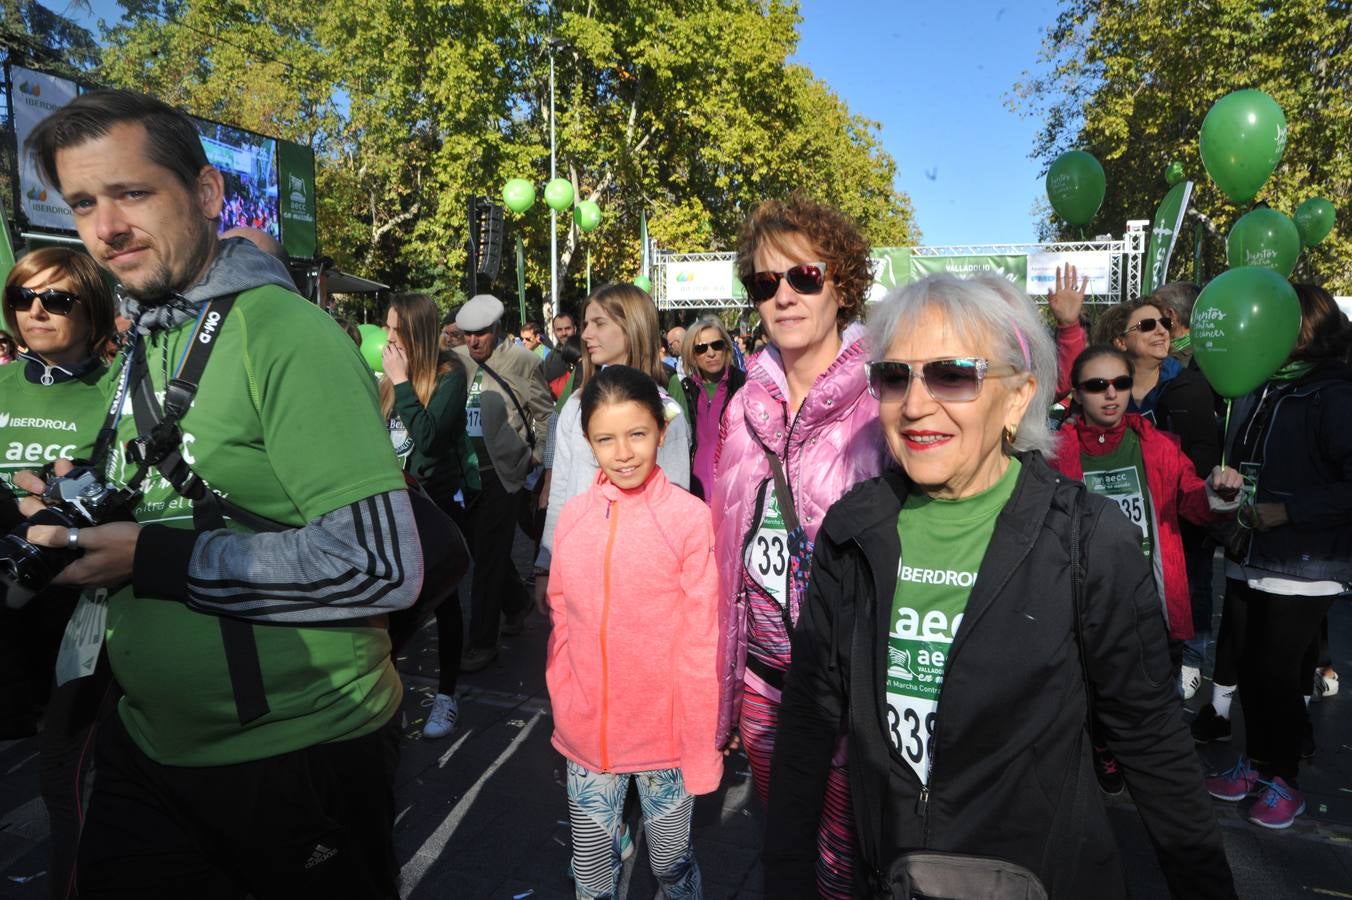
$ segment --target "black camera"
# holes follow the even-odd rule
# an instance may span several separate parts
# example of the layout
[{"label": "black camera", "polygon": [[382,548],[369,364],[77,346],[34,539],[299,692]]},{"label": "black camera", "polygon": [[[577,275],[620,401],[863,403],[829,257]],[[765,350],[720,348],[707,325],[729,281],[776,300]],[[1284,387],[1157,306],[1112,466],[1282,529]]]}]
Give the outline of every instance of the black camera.
[{"label": "black camera", "polygon": [[21,609],[37,594],[46,588],[59,573],[80,555],[80,550],[39,546],[27,540],[27,531],[31,525],[53,525],[69,528],[90,527],[126,517],[140,494],[139,490],[114,489],[104,483],[93,467],[78,467],[49,483],[41,498],[47,506],[16,526],[10,533],[0,538],[0,603],[11,609]]}]

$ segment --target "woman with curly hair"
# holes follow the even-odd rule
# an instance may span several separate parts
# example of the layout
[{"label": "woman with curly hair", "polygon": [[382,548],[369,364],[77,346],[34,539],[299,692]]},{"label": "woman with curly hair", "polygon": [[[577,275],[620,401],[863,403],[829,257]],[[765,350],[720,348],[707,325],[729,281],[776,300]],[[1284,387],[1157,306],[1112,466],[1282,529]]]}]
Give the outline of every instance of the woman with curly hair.
[{"label": "woman with curly hair", "polygon": [[[738,728],[761,800],[766,803],[781,693],[791,661],[789,639],[807,580],[813,545],[825,511],[853,485],[881,473],[886,455],[878,419],[878,402],[868,393],[864,362],[870,357],[865,327],[859,321],[872,280],[868,245],[857,227],[837,210],[798,196],[761,204],[741,228],[736,272],[761,318],[769,344],[748,361],[747,383],[727,404],[716,462],[712,504],[724,610],[723,699],[718,740],[721,746]],[[850,897],[854,854],[848,782],[839,751],[827,785],[818,835],[817,883],[821,897]]]}]

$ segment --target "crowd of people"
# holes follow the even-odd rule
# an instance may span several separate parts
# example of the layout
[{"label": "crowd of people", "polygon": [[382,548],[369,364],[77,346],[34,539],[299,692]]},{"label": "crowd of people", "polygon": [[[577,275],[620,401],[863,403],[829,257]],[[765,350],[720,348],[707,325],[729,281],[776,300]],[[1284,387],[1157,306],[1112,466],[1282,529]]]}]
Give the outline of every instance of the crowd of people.
[{"label": "crowd of people", "polygon": [[[283,265],[245,240],[217,238],[223,187],[186,116],[138,93],[90,91],[42,122],[27,147],[70,205],[85,249],[34,250],[5,279],[4,323],[24,349],[0,374],[6,406],[3,515],[36,548],[69,555],[55,580],[0,628],[0,724],[6,737],[42,732],[42,792],[52,818],[52,894],[59,897],[398,897],[392,834],[401,686],[391,651],[411,614],[435,618],[440,682],[421,736],[440,740],[456,731],[458,678],[487,667],[535,609],[549,620],[546,674],[557,750],[564,758],[576,896],[610,898],[633,840],[626,800],[635,789],[652,871],[667,898],[704,896],[692,835],[693,797],[719,789],[726,755],[744,752],[765,817],[765,894],[776,898],[940,895],[958,863],[968,896],[1126,896],[1126,882],[1102,796],[1129,789],[1176,897],[1235,897],[1212,801],[1253,800],[1245,815],[1261,827],[1287,828],[1304,810],[1299,761],[1313,746],[1307,697],[1337,689],[1319,637],[1332,602],[1352,589],[1352,326],[1323,289],[1298,284],[1303,328],[1290,360],[1224,419],[1187,346],[1194,287],[1178,283],[1085,320],[1085,281],[1069,266],[1046,298],[1052,321],[1004,279],[933,276],[897,289],[869,309],[870,246],[847,215],[800,195],[763,202],[741,226],[735,264],[764,345],[709,315],[663,327],[649,295],[631,283],[600,286],[569,312],[508,332],[500,299],[476,294],[446,317],[426,294],[393,296],[378,383],[341,327],[294,292]],[[83,471],[135,497],[107,519],[59,523],[41,501],[49,483]],[[1189,725],[1182,703],[1200,690],[1212,619],[1211,572],[1223,547],[1226,584],[1210,701]],[[435,543],[436,522],[462,534],[473,559],[467,622]],[[1244,708],[1244,753],[1224,772],[1205,773],[1194,744],[1229,738],[1232,698]],[[529,585],[511,559],[519,530],[537,549]],[[109,360],[115,313],[130,326]]]}]

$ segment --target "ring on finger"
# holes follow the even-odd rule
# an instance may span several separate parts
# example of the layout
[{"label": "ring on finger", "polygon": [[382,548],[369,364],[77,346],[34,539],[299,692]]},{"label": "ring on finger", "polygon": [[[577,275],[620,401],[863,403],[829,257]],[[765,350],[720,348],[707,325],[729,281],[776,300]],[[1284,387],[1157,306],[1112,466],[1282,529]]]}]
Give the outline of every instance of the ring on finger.
[{"label": "ring on finger", "polygon": [[67,549],[77,549],[80,530],[81,529],[72,527],[67,529],[67,536],[66,545]]}]

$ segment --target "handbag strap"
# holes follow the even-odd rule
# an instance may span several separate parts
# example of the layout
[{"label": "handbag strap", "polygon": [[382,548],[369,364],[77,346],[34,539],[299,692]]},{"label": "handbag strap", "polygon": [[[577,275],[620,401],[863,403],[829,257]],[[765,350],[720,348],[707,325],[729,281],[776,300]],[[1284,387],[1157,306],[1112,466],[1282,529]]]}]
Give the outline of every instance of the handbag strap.
[{"label": "handbag strap", "polygon": [[788,532],[792,533],[799,529],[799,521],[791,492],[788,486],[782,462],[770,449],[762,447],[772,474],[775,492],[779,507],[780,513],[784,520]]},{"label": "handbag strap", "polygon": [[515,408],[522,419],[527,432],[527,443],[533,451],[536,446],[536,434],[531,420],[527,415],[520,401],[505,379],[485,362],[479,363],[481,370],[486,372],[500,385],[510,398]]}]

